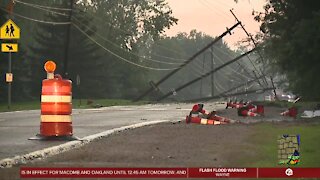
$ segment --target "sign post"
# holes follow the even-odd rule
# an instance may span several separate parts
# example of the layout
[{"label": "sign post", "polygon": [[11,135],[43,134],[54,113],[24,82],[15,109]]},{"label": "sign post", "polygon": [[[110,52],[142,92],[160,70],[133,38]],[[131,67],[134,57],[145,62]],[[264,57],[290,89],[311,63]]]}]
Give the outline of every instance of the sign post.
[{"label": "sign post", "polygon": [[6,75],[6,81],[8,84],[8,109],[12,108],[11,107],[12,86],[11,84],[13,80],[12,67],[12,54],[10,53],[18,52],[18,47],[17,40],[20,39],[20,28],[10,19],[0,27],[0,39],[7,41],[1,44],[1,52],[8,53],[8,71]]}]

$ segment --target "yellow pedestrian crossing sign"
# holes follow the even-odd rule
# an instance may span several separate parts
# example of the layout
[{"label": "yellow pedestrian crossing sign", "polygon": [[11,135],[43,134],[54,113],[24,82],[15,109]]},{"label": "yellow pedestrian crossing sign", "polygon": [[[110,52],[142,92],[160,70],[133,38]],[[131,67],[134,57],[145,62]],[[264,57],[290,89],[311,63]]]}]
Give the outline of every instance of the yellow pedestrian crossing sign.
[{"label": "yellow pedestrian crossing sign", "polygon": [[20,39],[20,29],[10,18],[8,21],[1,26],[0,31],[0,39]]},{"label": "yellow pedestrian crossing sign", "polygon": [[18,44],[16,43],[2,43],[1,46],[1,51],[4,52],[18,52]]}]

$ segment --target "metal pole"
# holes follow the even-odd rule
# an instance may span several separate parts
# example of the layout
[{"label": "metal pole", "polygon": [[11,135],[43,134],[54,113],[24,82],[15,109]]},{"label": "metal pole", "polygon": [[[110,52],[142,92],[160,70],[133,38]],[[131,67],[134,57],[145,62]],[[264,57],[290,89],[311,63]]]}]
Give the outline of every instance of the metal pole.
[{"label": "metal pole", "polygon": [[[212,73],[211,76],[211,96],[214,96],[214,73]],[[211,47],[211,71],[213,71],[214,67],[214,62],[213,51],[213,47]]]},{"label": "metal pole", "polygon": [[72,24],[71,23],[73,11],[73,8],[74,0],[70,0],[70,10],[71,8],[70,12],[68,20],[69,20],[70,24],[68,27],[67,32],[66,39],[66,43],[64,57],[65,55],[64,60],[63,66],[64,70],[63,68],[63,75],[64,73],[65,77],[68,77],[68,58],[69,54],[70,38],[70,33]]},{"label": "metal pole", "polygon": [[[10,111],[11,107],[11,90],[12,92],[11,86],[11,82],[8,82],[8,108]],[[11,56],[11,52],[9,52],[9,56],[8,69],[8,73],[12,73],[12,65]]]}]

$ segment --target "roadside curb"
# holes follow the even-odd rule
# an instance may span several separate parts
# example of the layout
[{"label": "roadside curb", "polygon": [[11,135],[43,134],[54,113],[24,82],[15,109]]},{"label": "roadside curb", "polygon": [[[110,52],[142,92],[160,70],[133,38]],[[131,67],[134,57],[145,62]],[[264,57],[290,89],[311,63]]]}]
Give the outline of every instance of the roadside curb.
[{"label": "roadside curb", "polygon": [[139,123],[109,130],[99,133],[87,136],[78,140],[73,141],[40,150],[32,152],[27,154],[21,155],[16,156],[12,158],[7,158],[0,160],[0,168],[9,168],[15,165],[25,164],[34,160],[38,160],[53,156],[73,149],[78,148],[87,144],[93,141],[94,140],[99,139],[103,137],[106,137],[115,133],[121,132],[127,130],[133,129],[146,126],[151,125],[157,124],[165,122],[171,122],[168,120],[157,120],[159,121],[154,121]]}]

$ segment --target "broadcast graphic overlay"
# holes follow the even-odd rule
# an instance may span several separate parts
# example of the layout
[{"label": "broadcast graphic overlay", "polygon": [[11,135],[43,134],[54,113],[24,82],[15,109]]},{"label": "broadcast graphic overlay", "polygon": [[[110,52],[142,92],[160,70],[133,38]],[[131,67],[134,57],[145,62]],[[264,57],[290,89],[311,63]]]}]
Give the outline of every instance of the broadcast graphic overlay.
[{"label": "broadcast graphic overlay", "polygon": [[300,135],[281,135],[279,136],[278,137],[278,164],[283,165],[296,165],[300,163]]}]

